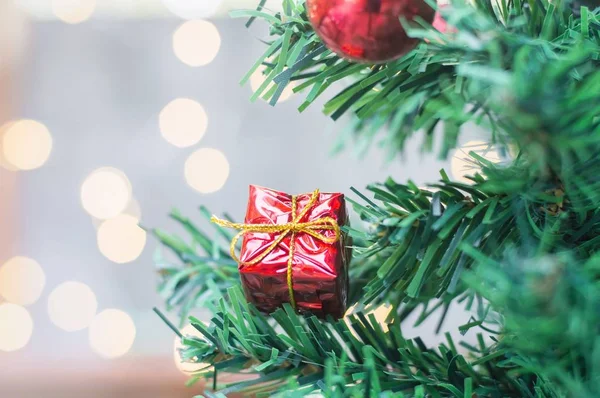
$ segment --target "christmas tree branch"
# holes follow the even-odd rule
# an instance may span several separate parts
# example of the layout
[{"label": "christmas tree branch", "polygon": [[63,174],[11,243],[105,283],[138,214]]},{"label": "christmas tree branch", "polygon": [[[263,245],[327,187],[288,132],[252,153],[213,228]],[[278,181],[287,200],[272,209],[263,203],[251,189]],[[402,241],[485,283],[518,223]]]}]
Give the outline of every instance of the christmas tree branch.
[{"label": "christmas tree branch", "polygon": [[[540,180],[537,175],[527,175],[528,166],[519,161],[508,167],[496,166],[475,154],[470,153],[482,168],[482,174],[473,177],[474,185],[451,182],[445,177],[440,183],[431,185],[437,192],[419,188],[412,184],[405,185],[389,180],[384,184],[378,184],[368,187],[377,200],[373,201],[363,196],[364,204],[354,201],[355,209],[370,226],[370,231],[366,233],[355,232],[368,244],[356,250],[357,258],[375,256],[382,262],[376,276],[364,288],[363,305],[384,300],[395,304],[426,301],[433,297],[455,296],[464,292],[465,286],[461,284],[461,274],[473,264],[472,251],[476,250],[491,258],[501,258],[507,245],[516,244],[527,246],[535,245],[547,253],[576,250],[582,258],[600,248],[596,237],[600,230],[598,210],[582,209],[561,181],[551,176]],[[581,172],[580,177],[590,174]]]},{"label": "christmas tree branch", "polygon": [[[243,79],[244,84],[258,68],[264,68],[265,81],[251,99],[262,96],[274,105],[286,86],[292,82],[296,83],[295,92],[306,91],[305,102],[299,107],[302,111],[327,91],[336,93],[324,106],[324,112],[335,120],[350,112],[356,119],[347,132],[361,140],[361,145],[366,147],[385,131],[382,143],[392,154],[403,149],[406,139],[420,129],[426,133],[425,148],[432,147],[434,128],[443,122],[443,142],[441,154],[445,156],[456,144],[461,125],[469,122],[481,124],[491,131],[494,141],[515,140],[523,149],[533,142],[547,147],[554,131],[561,131],[566,140],[555,141],[552,147],[562,152],[565,141],[570,146],[581,146],[592,141],[598,145],[599,138],[588,136],[594,121],[588,117],[598,115],[598,57],[600,46],[598,14],[582,7],[581,18],[571,18],[570,4],[537,1],[479,0],[472,5],[457,1],[439,11],[452,28],[446,33],[439,32],[424,22],[417,28],[406,26],[409,35],[427,40],[400,59],[381,65],[356,64],[339,57],[323,46],[308,21],[303,0],[285,0],[283,12],[274,14],[250,11],[234,12],[233,17],[261,17],[270,24],[273,37],[267,49]],[[571,118],[564,118],[565,111],[556,112],[552,109],[571,109]],[[577,131],[571,131],[572,122],[579,120]],[[340,89],[339,81],[348,81],[347,87]],[[566,108],[559,102],[564,99],[570,102]]]},{"label": "christmas tree branch", "polygon": [[[175,211],[171,216],[191,236],[191,243],[157,229],[156,237],[176,255],[181,266],[157,256],[162,278],[161,291],[169,307],[179,307],[184,318],[191,309],[202,306],[214,313],[210,325],[190,318],[202,337],[183,336],[182,358],[195,363],[208,363],[194,377],[215,377],[222,372],[242,372],[255,378],[223,386],[209,397],[234,393],[302,396],[321,391],[329,396],[494,397],[596,397],[600,392],[596,369],[600,366],[599,305],[600,195],[600,12],[548,0],[477,0],[471,5],[458,1],[441,11],[452,30],[442,34],[423,22],[419,28],[405,27],[411,36],[426,39],[401,59],[380,65],[354,64],[335,55],[321,43],[308,20],[302,0],[283,0],[283,13],[270,13],[261,1],[257,10],[237,12],[233,16],[264,19],[271,26],[272,40],[243,81],[261,67],[266,79],[252,98],[262,97],[274,104],[289,83],[307,95],[301,111],[327,93],[332,93],[323,110],[335,120],[349,114],[353,121],[346,136],[356,137],[364,148],[381,138],[393,156],[416,131],[425,131],[425,147],[432,147],[434,131],[443,124],[441,154],[446,155],[455,146],[464,123],[479,123],[491,132],[492,140],[505,146],[514,156],[509,165],[495,165],[473,152],[471,156],[481,172],[472,177],[473,184],[453,183],[442,171],[442,181],[425,189],[391,180],[368,187],[374,200],[357,191],[353,205],[369,230],[345,229],[354,239],[354,258],[350,268],[350,303],[357,306],[342,320],[299,316],[287,305],[267,317],[248,305],[239,288],[237,266],[227,251],[231,233],[218,227],[214,238]],[[405,339],[401,323],[418,311],[417,324],[441,311],[438,331],[451,304],[457,301],[476,311],[461,332],[476,328],[490,334],[491,345],[480,334],[476,342],[447,342],[434,350],[418,339]],[[384,326],[369,310],[383,302],[393,306]]]},{"label": "christmas tree branch", "polygon": [[340,397],[352,392],[370,396],[385,392],[446,396],[469,397],[473,394],[485,395],[491,391],[508,395],[519,396],[529,390],[532,376],[525,371],[521,378],[522,384],[512,381],[498,364],[506,358],[507,350],[498,345],[473,347],[468,360],[459,353],[455,344],[450,338],[436,350],[427,348],[420,339],[410,340],[403,337],[400,325],[393,321],[387,325],[390,331],[384,331],[373,315],[367,316],[360,313],[338,321],[322,321],[313,316],[300,317],[287,305],[273,313],[271,322],[247,304],[239,288],[230,288],[228,300],[220,300],[220,311],[216,313],[209,326],[192,318],[192,322],[203,338],[185,337],[183,341],[188,347],[182,351],[182,356],[193,362],[214,364],[214,369],[208,368],[198,372],[195,377],[213,377],[215,372],[244,372],[258,377],[224,386],[218,391],[222,396],[232,392],[282,394],[292,386],[301,397],[313,391],[323,391]]},{"label": "christmas tree branch", "polygon": [[467,272],[464,279],[468,286],[484,295],[500,316],[504,329],[501,344],[518,354],[510,360],[511,366],[520,365],[540,375],[538,383],[546,389],[547,396],[594,397],[600,395],[600,386],[597,381],[595,372],[600,348],[598,337],[600,320],[596,309],[600,303],[597,286],[600,275],[600,259],[596,256],[583,261],[574,259],[570,253],[536,254],[538,250],[513,247],[507,249],[500,262],[477,252],[477,267]]},{"label": "christmas tree branch", "polygon": [[[165,259],[160,250],[155,253],[155,260],[161,280],[158,293],[165,299],[167,309],[179,308],[181,322],[185,321],[189,312],[196,308],[210,308],[215,299],[222,296],[229,287],[239,283],[239,277],[236,263],[225,249],[227,239],[232,240],[231,232],[216,225],[218,235],[223,239],[214,239],[198,228],[188,219],[182,216],[178,211],[174,210],[171,214],[171,218],[177,222],[191,237],[191,243],[188,243],[176,235],[170,234],[160,229],[154,229],[153,234],[162,244],[178,257],[180,264],[174,264]],[[204,219],[210,220],[211,213],[205,208],[201,207],[200,212]]]},{"label": "christmas tree branch", "polygon": [[[493,258],[502,256],[505,245],[512,243],[539,244],[549,253],[575,248],[582,254],[591,253],[599,248],[600,212],[576,209],[569,192],[564,192],[564,184],[553,177],[542,181],[526,174],[527,167],[517,163],[509,167],[498,167],[472,153],[473,161],[483,168],[482,175],[473,176],[474,185],[450,182],[446,176],[431,189],[421,189],[410,183],[406,185],[389,180],[384,184],[374,185],[368,188],[375,196],[374,202],[356,190],[359,201],[349,199],[370,230],[366,232],[355,229],[348,231],[354,237],[354,258],[349,270],[351,285],[348,303],[361,309],[385,303],[393,304],[394,312],[409,314],[434,297],[441,298],[439,305],[447,307],[457,298],[464,299],[465,285],[461,283],[461,274],[470,268],[474,260],[470,254],[474,248]],[[184,266],[170,265],[161,258],[157,258],[164,279],[160,290],[169,308],[181,307],[182,320],[192,308],[209,306],[214,299],[223,295],[226,289],[239,283],[237,267],[226,249],[232,236],[230,232],[216,226],[218,235],[224,239],[213,239],[199,229],[188,219],[175,212],[171,215],[192,237],[192,245],[160,230],[154,230],[157,237],[178,256]],[[202,215],[209,219],[210,213],[203,208]],[[422,313],[429,314],[425,306]]]},{"label": "christmas tree branch", "polygon": [[[541,255],[520,252],[516,248],[505,251],[501,259],[494,259],[475,249],[465,251],[474,261],[472,267],[463,274],[466,285],[490,301],[496,312],[488,313],[461,328],[465,332],[472,328],[497,323],[505,326],[493,345],[487,345],[480,336],[475,346],[461,341],[462,352],[450,338],[436,350],[429,349],[419,339],[409,340],[402,337],[401,314],[394,314],[384,326],[371,315],[360,312],[338,321],[322,321],[314,317],[300,317],[287,305],[267,318],[246,302],[238,287],[228,289],[228,299],[218,300],[218,310],[209,326],[192,318],[192,323],[204,337],[184,337],[183,357],[193,362],[214,364],[218,371],[256,374],[256,379],[221,386],[220,395],[232,392],[283,394],[291,388],[296,389],[299,397],[320,390],[336,396],[345,396],[352,392],[363,395],[404,392],[410,395],[429,394],[433,396],[533,396],[544,397],[572,396],[591,397],[597,395],[599,389],[591,372],[584,364],[594,363],[597,343],[595,337],[599,323],[594,309],[600,296],[595,291],[600,268],[597,256],[579,264],[566,254]],[[195,377],[214,377],[214,369],[206,367]],[[564,328],[573,318],[579,321],[565,332]]]}]

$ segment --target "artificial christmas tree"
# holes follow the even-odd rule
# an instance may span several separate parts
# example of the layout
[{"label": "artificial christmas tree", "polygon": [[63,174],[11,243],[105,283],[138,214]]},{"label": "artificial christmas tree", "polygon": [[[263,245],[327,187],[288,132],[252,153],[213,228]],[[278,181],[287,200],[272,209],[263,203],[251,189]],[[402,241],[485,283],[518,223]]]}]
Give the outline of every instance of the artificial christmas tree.
[{"label": "artificial christmas tree", "polygon": [[[341,228],[353,238],[354,257],[349,272],[348,302],[357,311],[341,320],[299,314],[288,304],[266,316],[246,301],[240,289],[238,267],[226,248],[234,234],[220,227],[214,240],[176,212],[173,217],[189,231],[202,254],[180,239],[156,229],[156,236],[182,259],[183,267],[161,269],[168,307],[180,307],[183,318],[195,306],[209,307],[214,315],[209,326],[191,317],[191,322],[205,338],[184,337],[183,359],[212,364],[194,377],[213,377],[216,396],[230,393],[300,396],[318,393],[329,396],[482,397],[600,397],[597,373],[600,363],[600,259],[596,256],[600,243],[600,12],[580,4],[542,0],[455,1],[438,10],[451,28],[441,33],[425,19],[414,18],[419,27],[402,22],[408,36],[419,40],[416,47],[395,61],[372,65],[358,64],[338,56],[320,41],[312,27],[302,0],[283,0],[283,13],[269,14],[259,3],[257,11],[236,12],[235,16],[264,17],[271,25],[272,41],[244,80],[264,64],[268,92],[258,92],[274,104],[290,81],[298,82],[293,91],[306,93],[301,111],[343,79],[352,81],[325,104],[324,112],[336,120],[350,114],[352,137],[359,142],[380,141],[393,157],[400,155],[408,136],[424,134],[424,149],[432,150],[437,125],[440,156],[445,157],[456,147],[461,127],[470,122],[490,130],[490,141],[514,155],[508,165],[498,166],[471,152],[472,160],[482,168],[468,184],[451,181],[443,170],[440,181],[425,189],[391,180],[368,187],[371,195],[353,189],[352,205],[367,227]],[[437,347],[427,347],[421,339],[405,339],[401,323],[415,312],[420,323],[440,309],[439,330],[452,303],[462,303],[475,314],[459,331],[481,330],[476,344],[448,340]],[[218,372],[251,372],[257,377],[227,385],[218,384]],[[368,310],[384,303],[392,308],[384,326]]]}]

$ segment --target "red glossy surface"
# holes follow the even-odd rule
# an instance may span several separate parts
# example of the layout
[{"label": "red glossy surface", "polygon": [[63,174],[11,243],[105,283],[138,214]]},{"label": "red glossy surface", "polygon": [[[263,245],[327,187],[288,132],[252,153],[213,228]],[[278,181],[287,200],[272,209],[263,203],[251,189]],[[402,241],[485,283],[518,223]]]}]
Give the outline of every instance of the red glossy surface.
[{"label": "red glossy surface", "polygon": [[[298,311],[302,313],[311,313],[322,318],[329,314],[336,318],[342,317],[346,310],[348,283],[348,266],[350,258],[349,240],[344,235],[340,241],[332,245],[319,241],[307,234],[296,234],[293,261],[293,287]],[[240,272],[243,286],[247,300],[255,305],[259,310],[269,313],[279,307],[285,302],[290,302],[287,282],[287,267],[290,239],[289,235],[257,265],[240,265]],[[262,187],[250,186],[245,224],[283,224],[291,222],[292,195]],[[320,193],[317,202],[300,222],[306,222],[330,216],[341,226],[347,224],[347,214],[343,193]],[[273,233],[252,233],[244,235],[240,258],[242,263],[251,261],[264,252],[278,235]],[[297,215],[301,212],[311,198],[311,193],[297,195]],[[327,236],[333,236],[334,231],[318,231]]]},{"label": "red glossy surface", "polygon": [[[454,33],[457,31],[455,27],[449,26],[447,22],[443,17],[439,11],[438,10],[435,14],[434,19],[432,23],[432,26],[442,33]],[[444,4],[438,6],[440,10],[444,9],[444,8],[448,7],[448,4]]]},{"label": "red glossy surface", "polygon": [[330,49],[341,56],[355,61],[375,63],[388,61],[398,58],[412,49],[416,44],[418,40],[408,37],[400,22],[401,16],[410,21],[417,15],[430,23],[433,19],[435,11],[422,0],[307,0],[307,10],[309,18],[316,32]]},{"label": "red glossy surface", "polygon": [[448,28],[446,20],[445,20],[439,12],[436,12],[435,15],[434,19],[432,23],[432,26],[442,33],[446,32]]}]

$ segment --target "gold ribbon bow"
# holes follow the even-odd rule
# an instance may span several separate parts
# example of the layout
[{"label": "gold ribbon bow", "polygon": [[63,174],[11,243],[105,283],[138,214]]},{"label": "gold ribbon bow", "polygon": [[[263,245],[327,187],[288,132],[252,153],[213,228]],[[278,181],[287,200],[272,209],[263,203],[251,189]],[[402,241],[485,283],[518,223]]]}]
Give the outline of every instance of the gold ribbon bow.
[{"label": "gold ribbon bow", "polygon": [[[319,191],[318,189],[313,192],[310,200],[300,213],[296,216],[297,208],[297,195],[292,195],[292,207],[291,211],[292,221],[288,223],[271,225],[267,224],[250,224],[234,223],[212,216],[210,221],[221,226],[236,229],[241,231],[231,240],[230,251],[231,257],[241,265],[252,266],[258,264],[280,244],[287,235],[291,234],[288,260],[287,267],[287,282],[291,304],[293,308],[297,308],[294,296],[293,287],[292,269],[296,234],[301,233],[305,233],[310,235],[316,239],[327,244],[333,244],[339,240],[341,235],[340,228],[336,220],[330,217],[325,217],[315,220],[307,222],[299,222],[316,203],[319,196]],[[248,262],[242,262],[235,252],[237,242],[245,233],[281,233],[263,253],[253,260]],[[334,230],[334,237],[329,237],[319,232],[325,230]]]}]

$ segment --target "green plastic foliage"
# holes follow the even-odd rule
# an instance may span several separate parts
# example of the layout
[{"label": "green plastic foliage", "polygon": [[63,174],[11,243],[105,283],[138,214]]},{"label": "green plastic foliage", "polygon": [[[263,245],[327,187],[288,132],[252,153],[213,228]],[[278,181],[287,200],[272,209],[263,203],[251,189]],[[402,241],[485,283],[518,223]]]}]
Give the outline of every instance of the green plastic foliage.
[{"label": "green plastic foliage", "polygon": [[[449,32],[440,33],[422,20],[419,27],[406,26],[409,35],[426,40],[400,59],[383,65],[356,64],[341,58],[324,47],[310,26],[302,0],[288,0],[282,13],[271,14],[265,11],[237,11],[231,16],[265,19],[270,25],[273,37],[267,49],[243,79],[242,84],[262,65],[266,81],[251,99],[262,96],[274,105],[287,85],[295,83],[294,91],[305,93],[301,111],[325,94],[330,95],[322,110],[336,120],[349,113],[355,120],[341,137],[339,147],[345,146],[350,135],[358,139],[358,147],[365,148],[377,141],[393,155],[404,148],[407,139],[417,131],[425,133],[424,148],[428,149],[437,126],[441,124],[441,156],[446,156],[456,145],[461,126],[468,122],[480,124],[489,129],[495,141],[515,141],[521,149],[543,150],[545,164],[555,160],[552,149],[563,149],[563,145],[581,147],[589,144],[589,134],[598,129],[593,120],[600,106],[598,68],[600,38],[597,13],[581,7],[580,18],[575,18],[570,4],[542,1],[476,0],[473,5],[459,0],[439,10],[450,26]],[[272,81],[278,88],[265,91]]]},{"label": "green plastic foliage", "polygon": [[[266,395],[304,396],[318,391],[332,397],[363,396],[412,396],[420,391],[424,394],[435,396],[469,397],[474,393],[484,394],[490,390],[505,394],[523,394],[525,385],[531,383],[530,375],[519,377],[524,386],[498,383],[488,373],[505,374],[505,369],[496,365],[505,358],[506,349],[474,348],[470,361],[458,353],[452,339],[435,349],[428,349],[420,339],[409,340],[403,337],[400,324],[389,324],[389,331],[383,331],[380,324],[372,316],[368,318],[361,313],[338,321],[322,321],[312,316],[300,317],[287,305],[273,313],[270,320],[246,303],[239,288],[235,287],[228,290],[228,300],[221,300],[225,305],[215,314],[209,327],[192,317],[192,323],[204,338],[184,337],[187,348],[182,351],[182,357],[201,363],[212,363],[213,367],[199,371],[195,377],[216,377],[219,371],[242,371],[248,376],[247,380],[225,384],[216,383],[219,387],[216,397],[235,392]],[[479,370],[473,366],[485,363],[485,369]]]},{"label": "green plastic foliage", "polygon": [[[262,97],[275,104],[286,86],[294,82],[294,91],[305,95],[301,111],[327,93],[324,112],[336,120],[348,115],[353,119],[340,138],[341,147],[356,139],[360,151],[379,141],[394,156],[414,133],[423,132],[425,149],[432,148],[435,134],[443,157],[455,147],[465,123],[476,123],[489,130],[492,141],[506,146],[513,157],[510,163],[498,167],[475,153],[469,154],[481,172],[471,177],[472,184],[452,182],[443,171],[441,180],[425,189],[390,179],[348,198],[366,226],[345,229],[353,237],[354,257],[351,264],[349,301],[354,310],[342,320],[298,316],[288,305],[267,316],[246,303],[240,288],[237,267],[227,251],[232,233],[219,227],[211,235],[175,211],[171,215],[189,237],[188,241],[158,229],[154,236],[179,259],[175,264],[156,254],[161,279],[160,289],[169,309],[178,308],[183,321],[194,308],[207,308],[214,314],[208,327],[196,318],[189,318],[202,337],[183,336],[182,358],[190,362],[211,364],[193,375],[190,384],[202,377],[213,378],[213,389],[204,395],[223,397],[236,391],[245,395],[299,397],[317,393],[330,397],[600,397],[599,269],[600,225],[600,19],[593,0],[585,0],[586,5],[542,0],[475,0],[468,4],[458,0],[440,11],[452,29],[442,34],[421,20],[419,28],[406,27],[411,36],[425,39],[412,51],[396,61],[380,65],[354,64],[333,54],[319,40],[308,22],[303,1],[283,0],[283,12],[272,14],[261,0],[256,10],[234,12],[232,16],[266,20],[273,37],[242,82],[263,67],[266,80],[251,99]],[[479,331],[476,342],[454,341],[448,334],[445,344],[429,348],[420,338],[406,339],[402,331],[409,316],[416,314],[415,327],[437,313],[439,333],[452,305],[462,304],[474,315],[458,332]],[[383,325],[370,311],[383,303],[393,308]],[[224,384],[221,373],[241,373],[247,376],[241,381]],[[207,220],[211,213],[201,207],[201,215]],[[178,329],[161,315],[172,329]]]},{"label": "green plastic foliage", "polygon": [[[357,313],[341,321],[323,321],[313,317],[303,318],[287,307],[267,317],[248,305],[239,289],[238,277],[233,264],[217,243],[176,212],[172,217],[187,230],[197,248],[213,255],[209,258],[192,255],[196,248],[159,231],[158,237],[186,263],[184,267],[166,273],[163,288],[173,305],[182,302],[204,307],[212,300],[213,319],[209,328],[192,317],[192,322],[205,339],[186,338],[183,358],[203,363],[208,362],[227,372],[254,371],[262,382],[247,381],[222,388],[224,393],[238,391],[283,392],[289,383],[295,383],[299,394],[321,389],[342,394],[364,394],[367,387],[373,393],[417,393],[422,387],[425,394],[461,396],[466,391],[522,396],[536,389],[546,391],[552,387],[539,385],[538,374],[541,368],[522,351],[534,348],[529,342],[523,348],[505,333],[498,344],[474,346],[461,343],[470,353],[465,360],[452,342],[433,351],[418,340],[411,342],[401,337],[401,323],[410,313],[419,312],[416,326],[441,309],[439,329],[451,303],[458,300],[477,310],[477,317],[461,328],[462,333],[476,326],[496,335],[505,324],[501,320],[507,307],[505,299],[525,305],[531,301],[526,288],[516,295],[511,291],[499,296],[499,286],[513,289],[513,284],[505,280],[503,268],[513,263],[506,259],[506,249],[525,243],[548,256],[558,256],[570,249],[582,259],[598,249],[596,242],[600,226],[598,212],[591,212],[583,220],[574,216],[567,199],[549,183],[536,186],[524,176],[521,184],[531,188],[524,193],[509,175],[522,174],[516,165],[503,170],[481,163],[483,176],[475,176],[473,185],[454,183],[443,179],[429,189],[419,189],[413,184],[404,185],[391,181],[370,187],[374,201],[357,191],[359,201],[352,201],[356,210],[369,225],[367,232],[348,230],[356,242],[351,272],[352,290],[351,303],[356,304]],[[383,302],[392,304],[387,333],[368,311]],[[432,376],[433,369],[448,369],[452,362],[461,369],[455,376]],[[553,339],[561,339],[561,330],[555,322],[546,327],[546,333],[554,333]],[[195,376],[216,377],[212,367]],[[519,368],[519,379],[505,373]],[[552,345],[545,340],[538,348],[540,352]],[[483,305],[480,298],[488,299],[492,305]],[[218,234],[230,238],[218,227]],[[526,318],[519,318],[513,324],[519,324]]]}]

